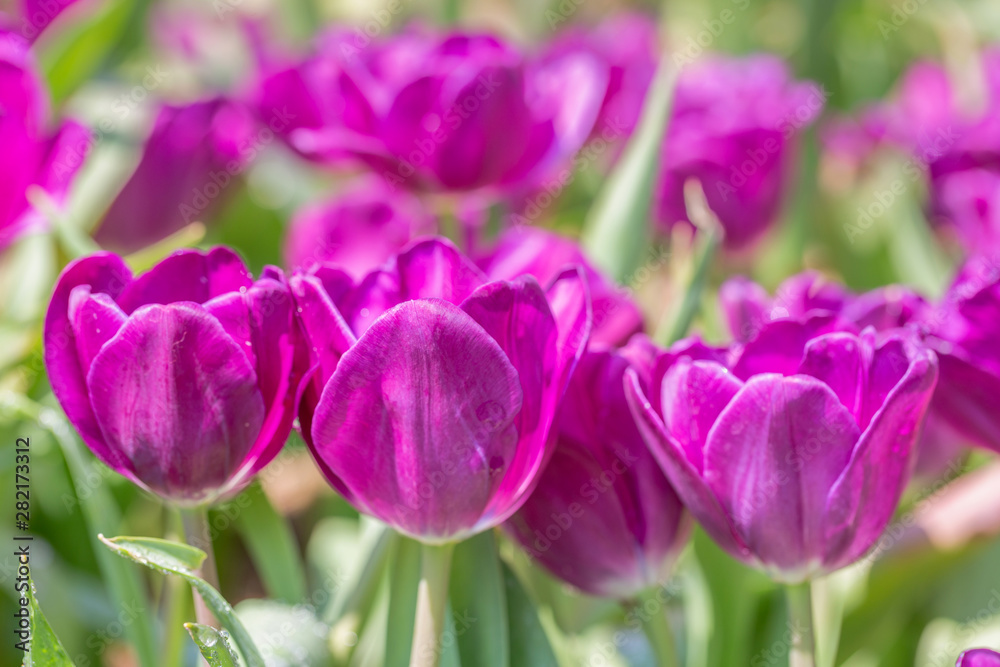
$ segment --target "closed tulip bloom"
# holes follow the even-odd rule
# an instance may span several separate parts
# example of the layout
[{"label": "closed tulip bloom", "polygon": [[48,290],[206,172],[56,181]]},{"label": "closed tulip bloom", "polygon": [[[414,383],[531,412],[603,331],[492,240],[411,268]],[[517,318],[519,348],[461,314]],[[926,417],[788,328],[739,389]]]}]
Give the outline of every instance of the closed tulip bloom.
[{"label": "closed tulip bloom", "polygon": [[522,275],[533,275],[541,284],[547,284],[569,265],[581,266],[587,276],[593,308],[592,344],[622,345],[634,334],[643,330],[643,320],[641,312],[626,290],[604,276],[587,261],[578,243],[571,239],[550,231],[532,227],[518,226],[503,233],[495,248],[478,263],[492,279],[510,280]]},{"label": "closed tulip bloom", "polygon": [[428,543],[451,542],[499,525],[519,508],[533,488],[551,453],[549,432],[558,402],[589,335],[590,311],[584,276],[579,270],[564,271],[544,290],[533,277],[491,282],[447,241],[434,239],[418,242],[354,286],[347,275],[327,266],[290,278],[316,368],[302,398],[300,420],[304,437],[329,482],[360,510],[385,521],[402,532]]},{"label": "closed tulip bloom", "polygon": [[208,222],[235,187],[234,183],[260,147],[254,141],[255,119],[243,105],[219,97],[187,105],[164,105],[160,110],[137,167],[111,205],[94,236],[103,247],[122,253],[133,252],[163,239],[193,222]]},{"label": "closed tulip bloom", "polygon": [[789,321],[769,325],[786,331],[779,337],[762,335],[735,351],[730,367],[718,362],[680,357],[668,365],[658,364],[646,390],[636,372],[627,370],[626,393],[641,433],[685,505],[717,543],[737,559],[761,569],[780,582],[797,583],[845,567],[871,549],[892,516],[908,478],[912,452],[938,375],[935,355],[901,332],[878,340],[871,329],[857,336],[843,331],[808,337],[804,325]]},{"label": "closed tulip bloom", "polygon": [[1000,653],[989,649],[984,649],[973,649],[963,652],[959,657],[956,663],[956,667],[1000,667]]},{"label": "closed tulip bloom", "polygon": [[205,503],[236,492],[281,450],[291,429],[299,380],[308,366],[287,285],[279,270],[268,267],[255,282],[239,258],[229,249],[217,248],[207,252],[179,251],[136,278],[117,255],[102,252],[73,262],[61,273],[45,319],[44,340],[45,360],[54,393],[83,440],[102,462],[147,490],[184,506]]},{"label": "closed tulip bloom", "polygon": [[664,579],[688,536],[682,505],[641,438],[629,411],[623,384],[625,370],[632,364],[640,375],[648,377],[655,350],[643,337],[637,337],[621,352],[608,349],[587,352],[580,360],[560,409],[555,451],[531,497],[505,525],[532,557],[561,579],[590,594],[622,599],[631,598]]},{"label": "closed tulip bloom", "polygon": [[716,57],[703,59],[684,70],[677,85],[671,119],[664,142],[662,173],[658,194],[658,219],[667,228],[688,220],[683,195],[684,183],[692,177],[700,182],[708,203],[724,228],[726,246],[733,249],[745,247],[760,236],[777,218],[786,188],[792,177],[797,135],[814,121],[823,107],[826,96],[816,84],[795,81],[786,65],[779,58],[759,55],[740,59]]},{"label": "closed tulip bloom", "polygon": [[53,134],[47,130],[48,100],[44,85],[27,42],[17,34],[0,29],[0,143],[3,147],[3,155],[0,159],[0,252],[24,234],[45,231],[50,225],[46,212],[36,209],[28,194],[34,189],[58,207],[64,203],[74,177],[82,163],[88,143],[88,132],[76,122],[67,122]]},{"label": "closed tulip bloom", "polygon": [[414,27],[394,36],[376,41],[342,30],[329,32],[320,39],[314,56],[290,67],[267,62],[258,93],[259,112],[265,117],[286,108],[295,116],[285,134],[291,146],[308,158],[333,165],[347,159],[364,161],[395,187],[455,191],[515,186],[543,174],[580,148],[594,125],[606,84],[607,69],[590,54],[576,53],[536,62],[503,41],[490,35],[458,32],[440,34]]},{"label": "closed tulip bloom", "polygon": [[1000,451],[1000,347],[996,344],[1000,336],[1000,256],[983,256],[970,261],[963,267],[937,311],[926,320],[929,331],[927,341],[936,351],[940,360],[941,375],[933,409],[959,433],[980,446]]},{"label": "closed tulip bloom", "polygon": [[297,211],[290,223],[285,244],[286,265],[294,269],[308,269],[317,264],[332,263],[349,274],[354,280],[359,280],[370,271],[377,268],[417,237],[429,233],[434,229],[433,219],[414,196],[402,190],[393,190],[378,178],[372,178],[357,182],[346,190],[325,201],[308,205]]}]

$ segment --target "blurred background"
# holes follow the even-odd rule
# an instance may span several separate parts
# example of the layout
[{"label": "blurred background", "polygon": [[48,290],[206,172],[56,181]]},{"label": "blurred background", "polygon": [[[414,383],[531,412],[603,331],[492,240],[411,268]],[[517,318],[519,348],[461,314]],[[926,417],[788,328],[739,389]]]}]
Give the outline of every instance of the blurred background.
[{"label": "blurred background", "polygon": [[[172,519],[162,504],[93,462],[56,420],[41,358],[40,327],[55,277],[69,259],[102,245],[128,253],[132,267],[144,268],[179,246],[225,244],[237,249],[255,274],[266,264],[287,265],[287,227],[300,209],[353,186],[363,169],[325,168],[304,160],[242,105],[253,105],[267,61],[307,57],[317,35],[337,25],[378,40],[414,22],[494,32],[533,54],[574,25],[596,29],[626,11],[658,17],[662,42],[675,59],[692,63],[711,54],[773,53],[787,61],[796,78],[817,82],[825,100],[821,118],[796,128],[798,147],[777,218],[753,247],[716,257],[708,277],[711,288],[740,272],[771,289],[802,268],[817,269],[859,291],[903,282],[934,298],[945,290],[964,251],[952,231],[935,227],[926,181],[906,150],[874,150],[851,125],[863,110],[899,95],[899,79],[916,61],[933,60],[972,98],[983,85],[982,49],[1000,41],[1000,3],[990,0],[670,0],[664,4],[599,0],[285,0],[52,0],[35,4],[52,23],[31,40],[48,96],[48,125],[72,118],[89,131],[73,183],[53,221],[52,232],[21,237],[0,255],[0,425],[4,452],[16,437],[31,437],[33,567],[45,613],[78,665],[136,665],[123,635],[134,613],[157,613],[112,607],[81,507],[81,494],[109,492],[109,512],[121,513],[121,534],[170,534]],[[831,598],[846,611],[837,665],[948,665],[956,649],[980,640],[1000,644],[1000,476],[988,456],[977,453],[949,461],[911,488],[885,554],[830,578]],[[787,662],[787,625],[781,593],[764,577],[734,563],[698,531],[693,556],[683,563],[671,592],[671,612],[689,640],[701,642],[691,665],[775,665]],[[263,479],[262,486],[277,511],[288,518],[308,566],[309,596],[319,608],[341,593],[336,584],[359,566],[362,523],[320,477],[297,434]],[[528,581],[565,664],[650,664],[640,636],[610,653],[601,648],[625,622],[617,606],[573,592],[536,570],[507,543],[505,554]],[[213,509],[222,591],[233,603],[264,595],[242,526],[249,514]],[[634,293],[651,328],[678,298],[692,261],[692,240],[676,233],[662,261],[649,261]],[[534,223],[576,236],[616,154],[614,150],[577,164],[573,180]],[[354,651],[359,641],[379,646],[380,641],[306,622],[284,664],[329,664],[353,653],[352,664],[381,664],[377,649]],[[419,193],[420,204],[434,215],[461,217],[468,206],[486,231],[507,213],[439,193]],[[712,341],[727,339],[710,287],[693,328]],[[4,629],[14,605],[10,548],[0,548]],[[4,0],[0,8],[21,33],[37,27],[19,2]],[[211,132],[185,134],[183,113],[164,109],[212,115]],[[159,136],[165,156],[156,169],[142,170],[143,154]],[[193,164],[231,176],[210,189],[203,176],[186,177]],[[0,486],[13,488],[13,455],[0,458]],[[0,664],[15,665],[21,659],[5,631]],[[148,238],[115,220],[149,216]],[[0,544],[11,544],[13,519],[0,522]],[[76,488],[68,472],[73,464],[90,475]],[[239,146],[226,154],[226,133],[240,133]],[[916,101],[934,104],[933,92],[921,92]],[[162,577],[149,577],[151,587],[170,586]],[[67,463],[67,446],[81,459]]]}]

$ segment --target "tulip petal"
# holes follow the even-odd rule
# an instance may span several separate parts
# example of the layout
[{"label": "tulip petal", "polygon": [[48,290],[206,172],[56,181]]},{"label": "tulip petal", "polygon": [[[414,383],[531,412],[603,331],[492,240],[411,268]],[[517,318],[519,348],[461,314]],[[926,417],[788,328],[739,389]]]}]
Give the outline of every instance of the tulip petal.
[{"label": "tulip petal", "polygon": [[564,390],[576,364],[586,348],[592,331],[593,316],[590,295],[589,282],[583,268],[578,266],[566,269],[560,272],[553,278],[546,291],[546,295],[552,315],[555,319],[558,330],[557,344],[560,390],[560,395]]},{"label": "tulip petal", "polygon": [[552,452],[547,443],[557,404],[563,390],[558,381],[559,365],[557,342],[560,334],[544,294],[533,277],[525,276],[511,282],[499,281],[484,285],[464,302],[460,307],[494,339],[516,370],[523,395],[523,405],[514,422],[520,439],[519,445],[506,470],[506,474],[482,519],[491,526],[499,524],[516,511],[537,480],[538,473]]},{"label": "tulip petal", "polygon": [[94,358],[100,350],[117,332],[126,321],[126,317],[112,297],[104,293],[91,294],[90,285],[79,285],[71,291],[68,308],[68,314],[74,330],[78,358],[81,368],[89,368]]},{"label": "tulip petal", "polygon": [[96,418],[108,447],[128,457],[135,475],[147,488],[176,501],[199,502],[212,498],[212,491],[222,487],[243,461],[261,427],[266,410],[257,385],[257,377],[246,356],[215,319],[199,306],[188,304],[140,307],[96,357],[86,378]]},{"label": "tulip petal", "polygon": [[667,432],[662,421],[644,394],[637,374],[634,369],[628,369],[625,374],[625,391],[631,413],[644,440],[660,467],[687,508],[717,544],[734,556],[743,560],[749,560],[750,553],[731,523],[715,495],[702,478],[700,473],[689,461],[683,449]]},{"label": "tulip petal", "polygon": [[826,513],[826,562],[829,569],[837,569],[859,558],[874,544],[891,518],[908,478],[915,444],[920,434],[924,414],[934,391],[937,377],[937,364],[933,352],[898,337],[887,341],[875,351],[869,376],[869,387],[878,386],[882,381],[879,376],[896,375],[895,368],[902,365],[904,370],[900,379],[887,393],[883,402],[860,437],[848,465],[830,491]]},{"label": "tulip petal", "polygon": [[[44,330],[44,349],[45,363],[54,394],[71,422],[91,450],[105,463],[117,471],[127,475],[131,465],[117,452],[105,443],[102,432],[96,421],[87,388],[86,377],[89,365],[83,365],[79,356],[75,330],[69,310],[70,298],[78,286],[89,286],[89,294],[94,295],[103,293],[115,299],[132,279],[130,270],[117,255],[101,252],[76,261],[68,265],[59,277],[46,316]],[[96,340],[84,347],[93,349]]]},{"label": "tulip petal", "polygon": [[814,572],[801,570],[818,565],[823,554],[824,536],[823,520],[829,491],[846,466],[859,435],[854,419],[829,387],[815,379],[805,376],[784,377],[768,374],[751,378],[721,414],[709,435],[705,453],[705,479],[734,523],[737,531],[765,568],[774,570],[784,579],[795,581]]},{"label": "tulip petal", "polygon": [[871,362],[870,353],[856,336],[845,333],[832,333],[811,340],[806,347],[802,364],[798,373],[817,378],[831,388],[856,421],[860,421],[867,388],[867,374]]},{"label": "tulip petal", "polygon": [[397,256],[394,268],[375,270],[364,278],[356,290],[344,304],[345,315],[357,334],[364,332],[372,322],[388,309],[406,300],[426,298],[440,298],[457,306],[476,289],[487,281],[485,275],[448,241],[441,237],[415,242],[409,249]]},{"label": "tulip petal", "polygon": [[517,371],[497,344],[465,311],[437,299],[404,302],[381,316],[342,358],[321,396],[312,427],[313,452],[345,483],[358,505],[404,532],[425,539],[448,539],[470,532],[494,494],[517,449],[518,434],[515,422],[523,406]]},{"label": "tulip petal", "polygon": [[168,257],[132,282],[117,300],[125,314],[130,314],[143,305],[172,303],[186,301],[202,304],[226,292],[246,290],[252,283],[250,275],[240,258],[230,248],[216,247],[206,253],[195,250],[181,250]]},{"label": "tulip petal", "polygon": [[944,418],[961,434],[981,446],[1000,452],[1000,377],[971,363],[956,354],[939,353],[940,375],[939,383],[933,399],[933,410]]},{"label": "tulip petal", "polygon": [[710,431],[721,413],[743,386],[727,369],[717,363],[709,361],[692,360],[688,357],[682,357],[663,376],[661,387],[663,424],[666,431],[682,448],[689,462],[698,473],[703,473],[705,468],[704,455]]}]

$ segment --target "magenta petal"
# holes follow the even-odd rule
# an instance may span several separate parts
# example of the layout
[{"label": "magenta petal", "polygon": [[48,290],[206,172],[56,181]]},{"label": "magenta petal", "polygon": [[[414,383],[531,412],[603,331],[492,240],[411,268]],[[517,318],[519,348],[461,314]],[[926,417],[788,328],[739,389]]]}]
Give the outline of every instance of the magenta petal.
[{"label": "magenta petal", "polygon": [[718,297],[730,331],[736,341],[741,342],[752,339],[766,322],[770,321],[770,297],[765,289],[750,279],[742,276],[737,276],[726,281],[720,288]]},{"label": "magenta petal", "polygon": [[439,299],[405,302],[380,317],[341,359],[317,406],[312,429],[314,453],[342,480],[359,506],[404,532],[425,539],[450,539],[473,530],[512,462],[519,438],[515,422],[521,412],[522,395],[517,372],[496,342],[464,311]]},{"label": "magenta petal", "polygon": [[701,474],[704,469],[704,453],[710,430],[721,413],[744,385],[720,364],[709,361],[694,361],[684,356],[663,375],[660,392],[663,402],[661,407],[664,426],[667,432],[682,448],[693,468]]},{"label": "magenta petal", "polygon": [[576,364],[586,348],[592,331],[593,318],[588,281],[583,267],[574,267],[559,272],[553,279],[546,291],[549,306],[558,328],[558,338],[557,345],[560,391],[563,391]]},{"label": "magenta petal", "polygon": [[908,479],[911,463],[911,455],[920,433],[925,412],[934,391],[937,377],[937,363],[932,351],[895,337],[875,351],[869,376],[869,386],[878,385],[880,381],[877,376],[893,371],[893,367],[905,362],[901,378],[887,394],[862,434],[848,465],[829,493],[826,522],[827,557],[826,562],[828,569],[836,569],[852,562],[863,555],[877,540],[891,518]]},{"label": "magenta petal", "polygon": [[1000,667],[1000,653],[989,649],[981,648],[964,651],[959,657],[955,667]]},{"label": "magenta petal", "polygon": [[257,386],[257,376],[243,353],[215,319],[198,306],[187,304],[144,307],[132,315],[115,337],[100,351],[86,377],[97,421],[107,445],[127,457],[135,477],[149,489],[176,501],[199,502],[213,498],[212,491],[222,488],[244,460],[264,420],[265,407]]},{"label": "magenta petal", "polygon": [[830,387],[858,423],[861,418],[862,408],[867,388],[867,375],[871,359],[865,357],[870,355],[870,351],[855,335],[844,333],[833,333],[810,340],[806,347],[802,364],[799,369],[799,373],[819,379]]},{"label": "magenta petal", "polygon": [[91,294],[90,285],[78,285],[70,294],[68,313],[74,330],[78,358],[81,368],[89,368],[94,358],[100,350],[118,331],[127,319],[112,297],[104,293]]},{"label": "magenta petal", "polygon": [[643,392],[639,378],[634,369],[627,369],[624,380],[625,392],[633,418],[646,444],[683,503],[716,543],[735,557],[746,560],[751,556],[714,494],[688,459],[683,449],[667,432],[661,420]]},{"label": "magenta petal", "polygon": [[168,257],[135,280],[117,300],[125,313],[130,314],[142,305],[155,304],[165,304],[186,301],[202,304],[219,295],[249,287],[252,283],[249,273],[240,258],[230,248],[216,247],[206,253],[195,250],[181,250]]},{"label": "magenta petal", "polygon": [[983,369],[955,354],[939,353],[940,375],[938,386],[933,399],[933,409],[935,413],[945,418],[952,427],[962,435],[981,446],[1000,452],[1000,376]]},{"label": "magenta petal", "polygon": [[484,518],[491,525],[498,525],[518,508],[537,481],[537,474],[549,457],[551,450],[547,443],[557,404],[564,390],[559,381],[559,362],[557,343],[560,334],[544,294],[533,277],[526,276],[511,282],[500,281],[488,284],[479,289],[462,304],[462,309],[495,340],[516,370],[523,395],[523,405],[514,422],[519,436],[519,445]]},{"label": "magenta petal", "polygon": [[852,417],[829,387],[808,376],[783,377],[776,375],[762,375],[750,379],[720,416],[708,439],[705,455],[705,479],[736,526],[737,531],[765,568],[780,573],[782,578],[794,581],[814,573],[822,560],[824,541],[824,516],[829,491],[846,466],[860,432]]},{"label": "magenta petal", "polygon": [[[54,393],[70,421],[86,443],[99,458],[117,471],[125,473],[128,469],[127,463],[106,445],[92,409],[86,382],[88,367],[83,365],[79,357],[75,331],[69,311],[70,298],[76,288],[88,285],[90,295],[105,293],[115,299],[132,279],[131,272],[118,256],[108,253],[99,253],[70,263],[59,277],[46,316],[44,330],[45,364]],[[89,350],[93,344],[83,346]]]}]

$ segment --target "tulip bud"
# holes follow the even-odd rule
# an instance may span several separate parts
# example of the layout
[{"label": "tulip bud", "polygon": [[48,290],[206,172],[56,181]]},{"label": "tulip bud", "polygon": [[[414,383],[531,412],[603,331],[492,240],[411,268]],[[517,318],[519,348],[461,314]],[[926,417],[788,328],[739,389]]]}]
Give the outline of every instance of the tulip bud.
[{"label": "tulip bud", "polygon": [[737,558],[766,571],[779,582],[798,583],[843,567],[860,558],[873,546],[893,514],[909,475],[912,454],[937,377],[936,356],[903,331],[888,334],[878,341],[874,332],[810,334],[807,325],[789,321],[772,323],[767,329],[786,330],[781,337],[767,331],[734,352],[729,367],[717,361],[700,360],[668,351],[658,363],[646,390],[634,370],[627,371],[626,393],[639,429],[682,501],[720,546]]},{"label": "tulip bud", "polygon": [[956,663],[956,667],[1000,667],[1000,653],[989,649],[972,649],[962,653],[959,657]]},{"label": "tulip bud", "polygon": [[297,388],[307,367],[289,291],[280,270],[266,267],[261,278],[254,281],[239,258],[225,247],[206,252],[179,251],[136,278],[117,255],[102,252],[73,262],[61,274],[46,316],[44,335],[45,360],[54,393],[83,440],[101,461],[142,487],[183,506],[205,503],[236,492],[281,451],[291,429]]},{"label": "tulip bud", "polygon": [[580,270],[565,271],[544,291],[533,278],[491,282],[447,241],[432,239],[416,243],[353,287],[348,276],[328,266],[292,276],[291,283],[316,370],[303,393],[299,417],[304,437],[326,477],[357,508],[424,542],[451,542],[499,525],[518,509],[530,492],[551,454],[549,434],[556,408],[589,335],[590,311],[585,281]]}]

